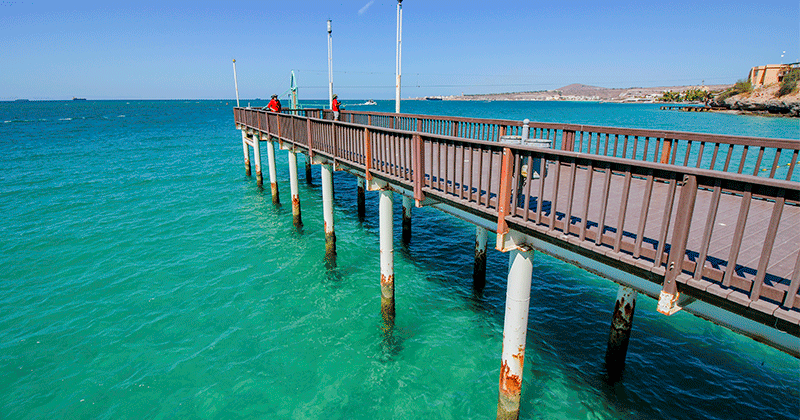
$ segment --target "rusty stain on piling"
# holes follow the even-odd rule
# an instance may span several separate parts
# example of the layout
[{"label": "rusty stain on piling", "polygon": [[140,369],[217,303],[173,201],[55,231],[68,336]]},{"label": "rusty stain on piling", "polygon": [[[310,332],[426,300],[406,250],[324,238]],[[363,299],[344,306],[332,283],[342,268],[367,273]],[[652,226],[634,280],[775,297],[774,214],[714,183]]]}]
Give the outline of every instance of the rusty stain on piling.
[{"label": "rusty stain on piling", "polygon": [[500,383],[500,388],[501,392],[510,396],[517,396],[517,399],[521,392],[521,379],[519,375],[515,375],[511,373],[510,368],[505,360],[503,361],[501,366]]},{"label": "rusty stain on piling", "polygon": [[292,203],[293,223],[296,228],[302,227],[302,221],[300,205],[299,197],[295,194],[292,198]]},{"label": "rusty stain on piling", "polygon": [[381,272],[381,313],[385,328],[390,328],[394,326],[395,314],[394,283],[394,275],[386,275]]},{"label": "rusty stain on piling", "polygon": [[280,204],[279,192],[277,183],[271,183],[271,188],[272,198],[273,204],[277,205]]}]

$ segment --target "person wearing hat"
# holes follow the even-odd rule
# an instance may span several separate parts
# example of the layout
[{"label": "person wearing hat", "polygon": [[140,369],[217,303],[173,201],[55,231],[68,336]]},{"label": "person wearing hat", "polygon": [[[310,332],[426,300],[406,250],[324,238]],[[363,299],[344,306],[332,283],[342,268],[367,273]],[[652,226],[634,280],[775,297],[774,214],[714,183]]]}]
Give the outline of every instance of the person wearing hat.
[{"label": "person wearing hat", "polygon": [[340,103],[337,98],[339,97],[335,93],[332,97],[331,106],[332,106],[332,110],[334,114],[334,119],[338,121],[339,119]]},{"label": "person wearing hat", "polygon": [[271,97],[271,100],[267,106],[268,110],[275,112],[280,113],[282,107],[277,95],[273,94]]}]

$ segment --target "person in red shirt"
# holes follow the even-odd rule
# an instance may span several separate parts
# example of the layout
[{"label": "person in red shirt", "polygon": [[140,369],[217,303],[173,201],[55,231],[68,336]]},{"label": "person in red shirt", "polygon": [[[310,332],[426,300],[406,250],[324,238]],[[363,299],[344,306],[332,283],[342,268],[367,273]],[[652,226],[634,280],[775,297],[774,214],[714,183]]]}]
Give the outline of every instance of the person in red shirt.
[{"label": "person in red shirt", "polygon": [[339,119],[340,103],[337,98],[339,98],[338,97],[335,93],[332,98],[331,104],[332,106],[332,110],[334,114],[334,119],[338,121]]},{"label": "person in red shirt", "polygon": [[282,108],[281,103],[278,98],[274,93],[271,97],[271,100],[267,106],[268,110],[275,112],[280,113]]}]

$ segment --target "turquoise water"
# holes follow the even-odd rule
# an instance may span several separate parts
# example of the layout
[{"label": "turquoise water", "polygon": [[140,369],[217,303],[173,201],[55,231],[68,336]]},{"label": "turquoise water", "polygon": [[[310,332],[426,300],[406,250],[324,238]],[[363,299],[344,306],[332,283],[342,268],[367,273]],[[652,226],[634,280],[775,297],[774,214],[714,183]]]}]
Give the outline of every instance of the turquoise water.
[{"label": "turquoise water", "polygon": [[[399,216],[396,220],[397,332],[390,340],[381,335],[376,194],[367,193],[367,219],[361,224],[356,217],[355,179],[336,172],[336,223],[339,257],[336,271],[325,270],[318,167],[313,187],[300,183],[305,228],[299,233],[292,227],[291,206],[273,207],[269,194],[244,175],[240,134],[234,127],[230,101],[0,102],[0,267],[0,417],[12,419],[271,418],[282,419],[493,418],[496,407],[507,256],[493,251],[489,253],[487,288],[477,297],[471,290],[473,227],[429,208],[415,209],[412,244],[406,249],[399,242]],[[682,312],[668,318],[656,313],[654,300],[639,299],[624,378],[613,386],[606,383],[602,362],[617,286],[556,259],[536,254],[521,411],[523,418],[603,419],[740,418],[796,419],[800,413],[800,360]],[[422,101],[404,103],[404,112],[496,117],[798,139],[798,120],[716,114],[667,112],[650,105],[566,103],[463,103]],[[284,203],[289,202],[286,152],[278,151],[278,179]],[[392,111],[393,103],[380,101],[379,106],[347,108]]]}]

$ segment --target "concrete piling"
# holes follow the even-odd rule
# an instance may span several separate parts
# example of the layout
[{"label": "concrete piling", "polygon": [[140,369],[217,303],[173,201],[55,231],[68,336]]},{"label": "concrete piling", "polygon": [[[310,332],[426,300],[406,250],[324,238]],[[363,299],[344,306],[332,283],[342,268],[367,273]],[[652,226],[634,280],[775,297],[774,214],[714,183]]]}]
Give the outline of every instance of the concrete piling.
[{"label": "concrete piling", "polygon": [[310,157],[306,156],[305,169],[305,179],[307,184],[311,185],[313,182],[312,170],[312,166]]},{"label": "concrete piling", "polygon": [[263,180],[261,163],[260,144],[261,134],[257,135],[253,135],[253,149],[256,174],[257,186],[262,187],[263,185]]},{"label": "concrete piling", "polygon": [[321,164],[321,175],[323,206],[324,225],[326,245],[325,260],[329,266],[336,266],[336,238],[334,229],[333,206],[333,184],[332,180],[333,174],[333,168],[331,164]]},{"label": "concrete piling", "polygon": [[473,275],[473,289],[476,291],[481,291],[484,289],[486,281],[486,264],[487,254],[488,231],[484,228],[476,225],[476,234],[474,260]]},{"label": "concrete piling", "polygon": [[414,202],[413,198],[404,195],[402,198],[402,240],[403,244],[407,246],[410,242],[411,238],[411,213],[414,206]]},{"label": "concrete piling", "polygon": [[393,329],[395,318],[395,302],[394,295],[395,293],[393,263],[393,191],[384,189],[380,191],[379,202],[379,227],[381,292],[381,313],[385,332]]},{"label": "concrete piling", "polygon": [[357,194],[357,212],[359,221],[364,221],[365,217],[365,179],[358,176]]},{"label": "concrete piling", "polygon": [[298,175],[297,160],[297,156],[295,150],[289,150],[288,155],[290,178],[290,188],[292,205],[293,225],[298,229],[302,227],[302,222],[299,195]]},{"label": "concrete piling", "polygon": [[499,396],[497,410],[497,419],[518,419],[519,412],[529,308],[533,255],[533,251],[523,246],[510,251],[510,269],[508,274],[506,304],[504,326],[501,368],[499,386]]},{"label": "concrete piling", "polygon": [[242,129],[242,139],[244,156],[244,160],[246,172],[246,176],[251,176],[251,169],[249,151],[247,140],[247,136],[246,132]]},{"label": "concrete piling", "polygon": [[277,180],[277,173],[275,159],[275,142],[269,140],[267,149],[268,153],[269,176],[270,178],[272,198],[273,204],[278,205],[280,204],[279,194]]},{"label": "concrete piling", "polygon": [[605,360],[609,379],[616,382],[621,376],[624,368],[631,330],[636,301],[638,293],[633,289],[620,285],[618,291],[609,336]]}]

